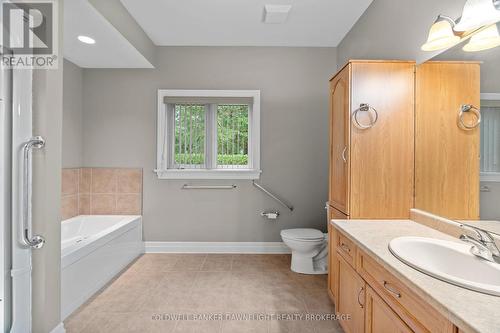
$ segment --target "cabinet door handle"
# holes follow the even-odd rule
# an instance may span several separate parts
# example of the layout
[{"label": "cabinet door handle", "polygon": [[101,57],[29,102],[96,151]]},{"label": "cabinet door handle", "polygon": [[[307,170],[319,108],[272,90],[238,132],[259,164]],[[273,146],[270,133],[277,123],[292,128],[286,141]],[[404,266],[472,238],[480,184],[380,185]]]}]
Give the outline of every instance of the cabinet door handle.
[{"label": "cabinet door handle", "polygon": [[364,287],[361,287],[358,293],[357,297],[357,301],[361,309],[362,308],[364,307],[364,304],[362,303],[360,298],[363,291],[364,291]]},{"label": "cabinet door handle", "polygon": [[344,250],[346,252],[350,253],[351,250],[350,249],[345,243],[341,242],[340,246],[342,250]]},{"label": "cabinet door handle", "polygon": [[342,160],[345,162],[343,163],[347,163],[346,150],[347,152],[347,146],[345,146],[342,152]]},{"label": "cabinet door handle", "polygon": [[394,295],[395,297],[400,298],[401,298],[401,293],[395,289],[391,287],[390,283],[384,280],[383,283],[384,288],[390,293]]}]

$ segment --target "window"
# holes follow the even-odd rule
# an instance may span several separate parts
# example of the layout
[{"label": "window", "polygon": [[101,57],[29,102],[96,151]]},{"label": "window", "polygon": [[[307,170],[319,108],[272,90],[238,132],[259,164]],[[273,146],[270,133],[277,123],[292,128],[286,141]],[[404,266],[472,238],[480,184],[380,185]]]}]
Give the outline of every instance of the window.
[{"label": "window", "polygon": [[481,112],[482,120],[480,124],[481,128],[480,132],[481,138],[480,168],[482,181],[500,181],[500,94],[481,94]]},{"label": "window", "polygon": [[216,90],[158,90],[158,122],[157,173],[159,178],[166,179],[257,179],[260,175],[260,91]]}]

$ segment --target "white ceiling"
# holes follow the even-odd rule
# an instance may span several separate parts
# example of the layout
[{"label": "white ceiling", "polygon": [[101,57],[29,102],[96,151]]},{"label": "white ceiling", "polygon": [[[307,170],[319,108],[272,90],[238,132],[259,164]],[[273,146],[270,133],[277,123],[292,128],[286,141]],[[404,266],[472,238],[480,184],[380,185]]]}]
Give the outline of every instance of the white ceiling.
[{"label": "white ceiling", "polygon": [[[120,0],[123,4],[155,44],[163,46],[174,45],[205,46],[289,46],[336,47],[373,0],[215,0]],[[266,24],[262,22],[265,4],[291,4],[292,8],[285,24]]]},{"label": "white ceiling", "polygon": [[[85,68],[151,68],[153,67],[145,57],[112,25],[86,0],[71,0],[64,3],[64,57],[79,66]],[[84,35],[89,36],[95,39],[96,43],[92,45],[81,43],[77,38],[78,35]]]}]

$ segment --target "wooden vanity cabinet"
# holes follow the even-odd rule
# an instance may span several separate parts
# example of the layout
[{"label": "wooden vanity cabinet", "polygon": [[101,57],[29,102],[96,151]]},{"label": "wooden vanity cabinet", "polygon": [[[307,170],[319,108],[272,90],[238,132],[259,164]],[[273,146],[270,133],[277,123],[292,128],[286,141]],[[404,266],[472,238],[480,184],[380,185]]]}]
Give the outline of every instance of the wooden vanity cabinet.
[{"label": "wooden vanity cabinet", "polygon": [[365,312],[364,308],[365,292],[366,289],[365,282],[347,262],[343,258],[343,257],[337,254],[338,266],[338,279],[336,283],[336,312],[340,315],[347,315],[350,317],[340,320],[340,324],[346,333],[355,333],[364,332],[364,320]]},{"label": "wooden vanity cabinet", "polygon": [[367,286],[366,288],[365,315],[365,333],[385,333],[389,332],[396,333],[408,333],[413,332],[401,319],[375,292],[371,287]]},{"label": "wooden vanity cabinet", "polygon": [[[330,80],[330,161],[329,204],[351,219],[387,218],[392,219],[409,218],[409,210],[413,207],[414,123],[414,62],[392,61],[351,61]],[[370,128],[360,128],[354,118],[354,114],[362,126],[373,124]],[[365,104],[371,106],[368,111],[360,106]],[[375,122],[376,112],[378,116]]]},{"label": "wooden vanity cabinet", "polygon": [[[332,283],[334,290],[336,311],[339,316],[351,315],[349,319],[339,321],[345,332],[368,333],[405,332],[425,332],[456,333],[457,329],[452,323],[417,295],[401,281],[363,251],[348,237],[332,226],[334,233],[330,233],[330,243],[335,245],[335,258],[336,262],[332,269],[333,278]],[[355,260],[349,260],[352,252]],[[347,246],[341,248],[341,243]]]},{"label": "wooden vanity cabinet", "polygon": [[[335,274],[337,265],[336,250],[337,246],[335,242],[329,241],[329,248],[328,257],[329,255],[328,264],[328,293],[331,300],[335,303],[335,284],[336,276]],[[337,239],[336,234],[336,229],[331,225],[330,221],[333,219],[347,219],[347,215],[344,214],[328,204],[327,209],[327,220],[329,239]]]}]

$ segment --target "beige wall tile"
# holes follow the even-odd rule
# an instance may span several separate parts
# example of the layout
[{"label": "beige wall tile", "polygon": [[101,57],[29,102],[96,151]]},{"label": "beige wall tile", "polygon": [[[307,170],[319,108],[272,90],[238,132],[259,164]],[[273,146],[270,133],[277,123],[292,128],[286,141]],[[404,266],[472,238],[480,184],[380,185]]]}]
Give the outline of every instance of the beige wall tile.
[{"label": "beige wall tile", "polygon": [[62,197],[61,208],[61,214],[62,220],[66,220],[67,219],[78,215],[78,195],[74,194],[76,195],[67,195]]},{"label": "beige wall tile", "polygon": [[116,169],[117,177],[117,193],[142,193],[142,169]]},{"label": "beige wall tile", "polygon": [[114,194],[91,194],[91,214],[100,215],[106,215],[115,214],[116,206],[116,199]]},{"label": "beige wall tile", "polygon": [[116,194],[116,214],[127,215],[140,215],[142,212],[142,196],[139,194]]},{"label": "beige wall tile", "polygon": [[62,189],[62,195],[78,194],[78,173],[79,169],[63,169],[62,172],[62,183],[61,181]]},{"label": "beige wall tile", "polygon": [[65,219],[78,215],[103,214],[142,215],[142,169],[122,168],[75,168],[73,169],[63,169],[61,212],[64,220]]},{"label": "beige wall tile", "polygon": [[79,181],[79,192],[80,194],[85,193],[90,193],[91,177],[91,169],[89,168],[81,168],[80,171],[79,176],[80,174]]},{"label": "beige wall tile", "polygon": [[91,207],[90,194],[79,194],[79,215],[90,215],[91,213]]},{"label": "beige wall tile", "polygon": [[92,168],[91,183],[91,193],[116,193],[116,169],[110,168]]}]

